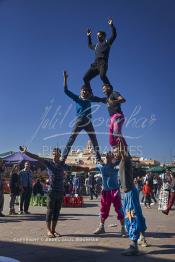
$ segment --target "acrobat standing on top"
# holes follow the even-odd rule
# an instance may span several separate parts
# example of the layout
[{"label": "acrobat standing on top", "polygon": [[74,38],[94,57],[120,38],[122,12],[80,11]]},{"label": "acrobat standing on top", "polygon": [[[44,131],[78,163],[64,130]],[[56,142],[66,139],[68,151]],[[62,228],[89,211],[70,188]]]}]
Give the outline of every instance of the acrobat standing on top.
[{"label": "acrobat standing on top", "polygon": [[90,91],[92,92],[90,84],[90,80],[99,75],[104,84],[110,84],[110,82],[107,76],[106,75],[108,68],[108,61],[110,49],[117,35],[115,26],[113,25],[113,21],[111,18],[107,21],[110,26],[112,30],[112,34],[110,38],[106,40],[106,32],[102,31],[97,32],[97,35],[98,43],[95,45],[92,44],[91,34],[92,34],[90,29],[87,30],[88,42],[88,44],[89,48],[95,51],[95,59],[94,63],[92,63],[90,68],[84,76],[83,78],[84,82],[87,86],[89,86]]}]

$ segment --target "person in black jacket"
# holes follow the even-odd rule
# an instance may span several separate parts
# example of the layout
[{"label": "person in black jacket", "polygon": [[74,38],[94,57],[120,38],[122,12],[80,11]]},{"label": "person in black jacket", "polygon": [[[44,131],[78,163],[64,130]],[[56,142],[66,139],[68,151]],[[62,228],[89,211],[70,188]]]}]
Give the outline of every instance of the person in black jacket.
[{"label": "person in black jacket", "polygon": [[97,34],[98,43],[95,45],[92,44],[91,34],[92,34],[90,29],[87,30],[88,42],[88,44],[89,48],[95,51],[95,59],[94,63],[92,63],[90,68],[84,76],[83,78],[85,85],[89,86],[88,87],[92,94],[92,91],[90,85],[90,80],[99,75],[104,84],[106,84],[110,85],[110,81],[106,75],[108,68],[108,61],[110,49],[117,35],[116,30],[116,29],[113,24],[113,20],[110,18],[107,23],[111,26],[112,32],[112,36],[108,39],[106,39],[106,33],[100,30]]},{"label": "person in black jacket", "polygon": [[36,206],[42,205],[42,196],[44,196],[44,192],[43,187],[40,181],[40,179],[37,179],[33,187],[33,198],[34,196],[33,201],[34,199],[33,205]]},{"label": "person in black jacket", "polygon": [[9,215],[16,215],[17,213],[15,211],[15,206],[14,208],[16,196],[18,196],[20,191],[19,176],[19,165],[14,165],[14,166],[11,172],[9,184],[10,188],[10,198],[9,209],[10,207]]},{"label": "person in black jacket", "polygon": [[40,179],[37,179],[37,180],[33,187],[33,194],[35,197],[38,193],[39,194],[42,196],[44,195],[43,187],[40,181]]},{"label": "person in black jacket", "polygon": [[93,200],[93,194],[96,198],[97,200],[98,196],[96,192],[95,191],[95,179],[93,174],[91,173],[89,173],[89,184],[90,196],[90,200]]}]

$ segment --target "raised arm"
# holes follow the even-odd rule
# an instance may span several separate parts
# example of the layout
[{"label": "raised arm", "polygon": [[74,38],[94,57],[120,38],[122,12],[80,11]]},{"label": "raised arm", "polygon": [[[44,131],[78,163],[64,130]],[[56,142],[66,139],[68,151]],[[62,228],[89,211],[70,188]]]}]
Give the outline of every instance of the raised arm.
[{"label": "raised arm", "polygon": [[95,45],[92,44],[92,38],[91,37],[92,33],[90,29],[87,30],[88,43],[88,47],[93,50],[95,49]]},{"label": "raised arm", "polygon": [[28,152],[26,147],[22,146],[19,146],[19,148],[21,152],[26,154],[28,156],[38,161],[43,163],[44,165],[44,161],[47,159],[42,158],[35,154]]},{"label": "raised arm", "polygon": [[108,42],[111,46],[112,45],[117,36],[117,34],[115,26],[113,25],[113,21],[111,17],[108,21],[108,23],[111,27],[112,32],[111,36],[108,40]]},{"label": "raised arm", "polygon": [[67,83],[68,75],[66,71],[65,70],[63,74],[64,80],[64,90],[65,94],[75,101],[78,101],[79,99],[79,97],[69,90],[68,91]]}]

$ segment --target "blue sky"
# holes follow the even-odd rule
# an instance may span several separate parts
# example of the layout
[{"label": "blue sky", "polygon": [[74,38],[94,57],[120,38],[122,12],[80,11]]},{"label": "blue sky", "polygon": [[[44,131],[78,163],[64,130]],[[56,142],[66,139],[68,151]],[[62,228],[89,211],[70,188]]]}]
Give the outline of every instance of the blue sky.
[{"label": "blue sky", "polygon": [[[56,145],[64,147],[71,130],[71,122],[75,117],[75,107],[72,101],[64,95],[62,73],[66,68],[69,75],[69,89],[78,94],[83,83],[82,78],[94,59],[94,53],[87,47],[86,29],[90,27],[93,34],[93,41],[96,42],[96,32],[103,29],[109,37],[111,32],[107,20],[112,17],[118,32],[118,37],[111,48],[109,64],[108,75],[115,89],[119,91],[128,101],[122,106],[126,117],[126,121],[123,132],[133,154],[141,155],[145,157],[169,162],[171,156],[175,155],[175,141],[174,137],[175,123],[174,119],[175,81],[175,0],[103,0],[99,1],[61,0],[0,0],[0,88],[1,92],[0,115],[1,126],[0,133],[0,152],[11,150],[17,150],[19,144],[26,144],[32,152],[41,153]],[[103,151],[108,145],[108,127],[106,123],[109,117],[105,105],[96,104],[93,108],[94,112],[93,117],[99,143]],[[97,76],[92,82],[92,87],[95,95],[102,96],[101,81]],[[87,135],[80,135],[76,141],[75,146],[83,147],[87,141]]]}]

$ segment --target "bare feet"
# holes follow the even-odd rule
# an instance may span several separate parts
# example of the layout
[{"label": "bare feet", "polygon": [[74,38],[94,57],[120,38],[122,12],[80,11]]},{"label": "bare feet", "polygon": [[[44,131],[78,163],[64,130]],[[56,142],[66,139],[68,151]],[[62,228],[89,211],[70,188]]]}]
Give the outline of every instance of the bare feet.
[{"label": "bare feet", "polygon": [[47,236],[50,238],[55,238],[55,236],[52,232],[48,230],[47,232]]}]

